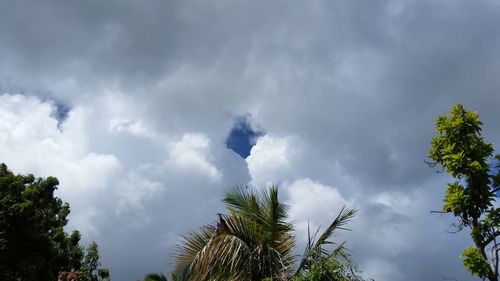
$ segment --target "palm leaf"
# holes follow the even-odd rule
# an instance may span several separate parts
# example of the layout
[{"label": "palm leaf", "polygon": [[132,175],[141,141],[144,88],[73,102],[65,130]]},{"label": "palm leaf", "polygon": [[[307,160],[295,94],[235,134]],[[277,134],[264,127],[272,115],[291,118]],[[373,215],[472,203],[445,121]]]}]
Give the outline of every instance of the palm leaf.
[{"label": "palm leaf", "polygon": [[[261,280],[269,276],[276,281],[289,280],[296,260],[293,250],[295,245],[295,238],[292,234],[293,226],[287,222],[287,206],[279,202],[278,189],[275,185],[257,192],[246,186],[236,186],[233,190],[227,193],[223,201],[229,210],[229,214],[219,214],[217,224],[204,226],[201,230],[183,235],[182,245],[178,247],[177,254],[174,259],[176,276],[182,281],[193,280]],[[340,258],[344,248],[342,244],[332,252],[326,251],[322,245],[332,244],[329,239],[333,236],[335,229],[345,229],[344,225],[353,217],[356,211],[343,209],[338,216],[316,241],[317,232],[311,237],[309,232],[309,240],[302,260],[298,270],[307,269],[315,257],[330,258]]]},{"label": "palm leaf", "polygon": [[316,232],[311,238],[310,233],[308,227],[308,242],[300,263],[295,274],[298,275],[304,270],[309,268],[312,262],[316,259],[327,256],[331,257],[333,253],[337,253],[341,252],[343,256],[345,248],[343,247],[344,243],[343,243],[332,252],[332,253],[323,247],[326,245],[332,244],[336,244],[329,240],[334,234],[336,230],[350,230],[344,227],[357,213],[357,209],[347,209],[343,207],[337,216],[332,222],[329,226],[315,242],[314,241],[319,229]]},{"label": "palm leaf", "polygon": [[162,273],[156,274],[158,273],[150,273],[152,274],[148,274],[144,279],[144,281],[168,281],[167,277]]},{"label": "palm leaf", "polygon": [[206,225],[196,232],[191,232],[183,235],[183,240],[181,245],[177,247],[177,253],[174,258],[174,271],[180,280],[188,280],[192,265],[196,257],[206,246],[215,234],[216,228],[210,225]]}]

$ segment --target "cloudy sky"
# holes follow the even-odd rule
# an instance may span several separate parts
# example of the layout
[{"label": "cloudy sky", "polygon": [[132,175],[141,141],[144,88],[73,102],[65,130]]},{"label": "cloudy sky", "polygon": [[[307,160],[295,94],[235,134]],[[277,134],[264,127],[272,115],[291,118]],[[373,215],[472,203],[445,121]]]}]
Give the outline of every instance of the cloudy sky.
[{"label": "cloudy sky", "polygon": [[[328,224],[343,205],[359,208],[359,216],[350,224],[352,232],[339,234],[338,241],[346,240],[363,275],[377,280],[472,280],[459,261],[460,252],[471,243],[467,233],[449,234],[452,217],[429,213],[440,208],[447,177],[424,164],[437,115],[449,112],[452,105],[458,103],[478,112],[485,125],[484,137],[492,143],[500,143],[500,128],[497,123],[500,98],[500,2],[496,0],[460,1],[436,0],[374,1],[234,1],[230,0],[144,1],[0,1],[0,162],[5,162],[13,172],[58,177],[61,183],[57,194],[72,205],[69,228],[81,230],[85,243],[95,240],[100,246],[103,265],[110,267],[113,280],[133,281],[151,272],[166,272],[180,234],[215,220],[217,212],[224,211],[220,198],[234,184],[250,184],[261,188],[270,183],[279,184],[281,199],[288,204],[298,237],[303,240],[308,220],[313,228]],[[240,144],[253,132],[251,151]]]}]

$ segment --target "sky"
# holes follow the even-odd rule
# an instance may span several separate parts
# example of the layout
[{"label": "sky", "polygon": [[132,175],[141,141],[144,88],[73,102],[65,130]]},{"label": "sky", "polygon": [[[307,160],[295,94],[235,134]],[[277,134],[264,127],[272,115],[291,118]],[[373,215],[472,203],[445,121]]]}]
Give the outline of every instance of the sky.
[{"label": "sky", "polygon": [[429,213],[439,209],[448,177],[425,164],[437,115],[448,113],[452,105],[459,103],[479,113],[484,125],[483,137],[494,145],[500,143],[500,128],[497,123],[500,100],[500,4],[497,0],[320,1],[243,1],[224,0],[146,1],[122,0],[96,1],[0,1],[0,158],[13,172],[58,177],[60,184],[57,195],[72,205],[68,230],[80,229],[84,243],[98,242],[103,265],[110,268],[113,280],[134,281],[151,272],[167,272],[181,234],[216,220],[216,214],[225,211],[220,199],[236,183],[263,188],[271,183],[279,185],[280,199],[290,206],[289,212],[298,240],[304,243],[308,222],[312,228],[328,225],[344,205],[360,209],[355,219],[349,224],[351,231],[337,234],[337,242],[345,241],[364,277],[379,280],[474,280],[463,268],[458,255],[472,243],[466,232],[450,234],[454,217]]}]

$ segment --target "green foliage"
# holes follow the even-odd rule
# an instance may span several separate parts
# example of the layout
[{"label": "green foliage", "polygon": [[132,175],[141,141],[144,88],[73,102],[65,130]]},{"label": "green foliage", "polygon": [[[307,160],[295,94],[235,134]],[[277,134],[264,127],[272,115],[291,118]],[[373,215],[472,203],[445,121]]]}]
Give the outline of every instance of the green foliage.
[{"label": "green foliage", "polygon": [[149,274],[142,280],[145,281],[168,281],[168,278],[162,273],[156,274],[158,273],[151,273],[153,274]]},{"label": "green foliage", "polygon": [[475,275],[479,277],[484,279],[487,277],[490,270],[490,266],[486,260],[482,257],[478,248],[473,247],[469,247],[462,253],[461,257],[463,261],[464,267],[466,268]]},{"label": "green foliage", "polygon": [[443,167],[450,175],[459,180],[464,179],[469,187],[465,188],[460,188],[458,183],[450,184],[447,193],[450,202],[445,201],[445,207],[450,208],[455,215],[460,216],[467,222],[480,213],[491,207],[495,196],[491,193],[490,186],[490,177],[489,173],[490,167],[487,162],[492,155],[493,151],[493,145],[485,142],[480,133],[482,124],[477,113],[465,110],[460,104],[453,107],[450,117],[443,116],[439,116],[436,123],[436,129],[440,134],[432,139],[432,147],[429,154],[430,158],[443,166]]},{"label": "green foliage", "polygon": [[348,269],[348,265],[342,263],[335,259],[329,258],[320,258],[312,264],[310,268],[306,271],[305,271],[303,275],[299,275],[295,277],[294,281],[324,281],[339,280],[337,281],[352,280],[348,278],[351,274]]},{"label": "green foliage", "polygon": [[101,268],[99,269],[98,270],[98,275],[99,279],[105,281],[111,281],[110,272],[108,268]]},{"label": "green foliage", "polygon": [[109,269],[105,268],[99,268],[101,264],[99,260],[100,258],[99,254],[98,245],[93,241],[89,246],[87,250],[86,254],[83,260],[81,268],[82,275],[80,280],[85,281],[101,281],[110,280],[110,276]]},{"label": "green foliage", "polygon": [[[88,274],[83,276],[82,280],[109,280],[109,270],[105,270],[95,275],[99,259],[97,244],[91,244],[84,259],[84,249],[79,244],[81,237],[79,231],[73,231],[70,235],[64,231],[70,211],[69,205],[53,195],[59,183],[55,177],[49,177],[45,179],[36,178],[32,175],[15,175],[7,169],[6,164],[0,164],[0,280],[27,280],[52,281],[57,280],[59,271],[83,271]],[[97,279],[98,274],[101,278]]]},{"label": "green foliage", "polygon": [[344,246],[345,242],[340,244],[332,250],[328,250],[328,246],[332,246],[337,244],[329,240],[337,230],[349,230],[343,227],[355,216],[357,211],[353,209],[347,209],[343,208],[339,214],[317,240],[315,240],[315,235],[311,236],[309,231],[308,238],[308,242],[300,264],[295,275],[295,281],[322,281],[337,280],[341,281],[354,280],[363,280],[355,274],[356,270],[349,254]]},{"label": "green foliage", "polygon": [[278,201],[278,188],[274,186],[259,193],[247,187],[237,187],[232,191],[226,194],[224,201],[229,211],[229,215],[219,214],[217,225],[206,225],[198,231],[186,234],[175,258],[175,272],[180,280],[291,280],[296,275],[298,280],[356,280],[354,279],[310,279],[318,277],[345,276],[353,277],[346,272],[352,269],[350,258],[346,253],[342,244],[333,251],[328,251],[326,245],[334,244],[330,239],[336,230],[341,229],[356,214],[355,210],[343,210],[321,236],[316,241],[310,237],[308,245],[298,270],[294,273],[293,269],[297,258],[293,253],[295,238],[292,233],[294,227],[287,221],[287,207]]},{"label": "green foliage", "polygon": [[276,186],[258,193],[244,187],[237,187],[234,191],[226,194],[224,201],[230,213],[227,215],[219,214],[219,219],[217,225],[207,225],[197,232],[190,233],[184,236],[184,241],[175,260],[177,275],[183,280],[232,280],[261,280],[266,277],[271,277],[275,280],[284,280],[291,271],[295,258],[292,251],[295,243],[294,237],[291,235],[292,225],[286,222],[286,206],[278,202],[278,194]]},{"label": "green foliage", "polygon": [[81,267],[82,275],[81,279],[84,281],[98,281],[97,270],[100,265],[99,258],[99,253],[97,244],[93,241],[89,246]]},{"label": "green foliage", "polygon": [[495,156],[496,164],[492,165],[494,148],[492,144],[486,142],[481,135],[481,128],[482,124],[477,113],[465,110],[461,104],[453,107],[450,116],[438,116],[436,124],[438,135],[432,138],[432,147],[428,156],[437,164],[441,165],[445,171],[455,178],[455,182],[449,183],[443,201],[443,211],[453,213],[460,221],[459,230],[467,227],[471,229],[471,236],[476,247],[467,249],[462,256],[466,268],[470,270],[472,274],[491,280],[498,280],[498,253],[500,249],[496,237],[500,235],[499,229],[500,223],[500,210],[493,207],[500,181],[500,155]]},{"label": "green foliage", "polygon": [[53,195],[59,181],[51,176],[45,179],[36,178],[32,175],[15,175],[7,169],[6,164],[0,164],[0,280],[31,280],[50,281],[57,280],[58,271],[68,271],[79,268],[83,254],[83,249],[79,246],[80,234],[76,231],[68,235],[64,230],[70,210],[69,205]]},{"label": "green foliage", "polygon": [[447,212],[452,212],[456,216],[464,215],[468,215],[467,211],[467,207],[469,204],[469,197],[467,193],[465,188],[459,183],[455,182],[456,183],[449,183],[446,192],[445,197],[443,200],[444,204],[442,209]]}]

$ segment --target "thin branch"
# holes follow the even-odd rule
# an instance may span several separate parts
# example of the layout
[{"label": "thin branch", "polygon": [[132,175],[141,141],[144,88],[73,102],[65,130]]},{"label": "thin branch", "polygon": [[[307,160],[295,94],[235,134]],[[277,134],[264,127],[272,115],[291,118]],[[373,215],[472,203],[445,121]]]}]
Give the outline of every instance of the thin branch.
[{"label": "thin branch", "polygon": [[451,212],[445,211],[437,211],[431,210],[430,213],[433,213],[446,214]]},{"label": "thin branch", "polygon": [[[438,162],[431,161],[425,160],[427,159],[422,159],[424,163],[425,163],[431,168],[433,168],[439,164]],[[445,167],[441,166],[441,170],[440,171],[436,171],[436,173],[442,173],[444,172],[444,168]]]},{"label": "thin branch", "polygon": [[494,232],[489,238],[482,242],[481,246],[485,247],[486,246],[495,240],[497,236],[500,236],[500,230],[498,230]]},{"label": "thin branch", "polygon": [[422,159],[424,163],[425,163],[430,167],[432,168],[436,166],[438,163],[434,161],[430,161],[425,159]]},{"label": "thin branch", "polygon": [[[496,236],[493,236],[493,238],[494,244],[493,249],[496,249],[495,253],[494,264],[494,273],[495,277],[498,277],[498,263],[499,265],[498,256],[499,256],[498,252],[500,248],[497,248],[498,244],[497,239],[496,241]],[[492,228],[492,229],[494,233],[494,228]]]},{"label": "thin branch", "polygon": [[447,233],[455,234],[459,232],[464,229],[465,225],[463,222],[454,222],[456,223],[452,223],[451,226],[455,228],[457,230],[450,231],[446,230]]}]

